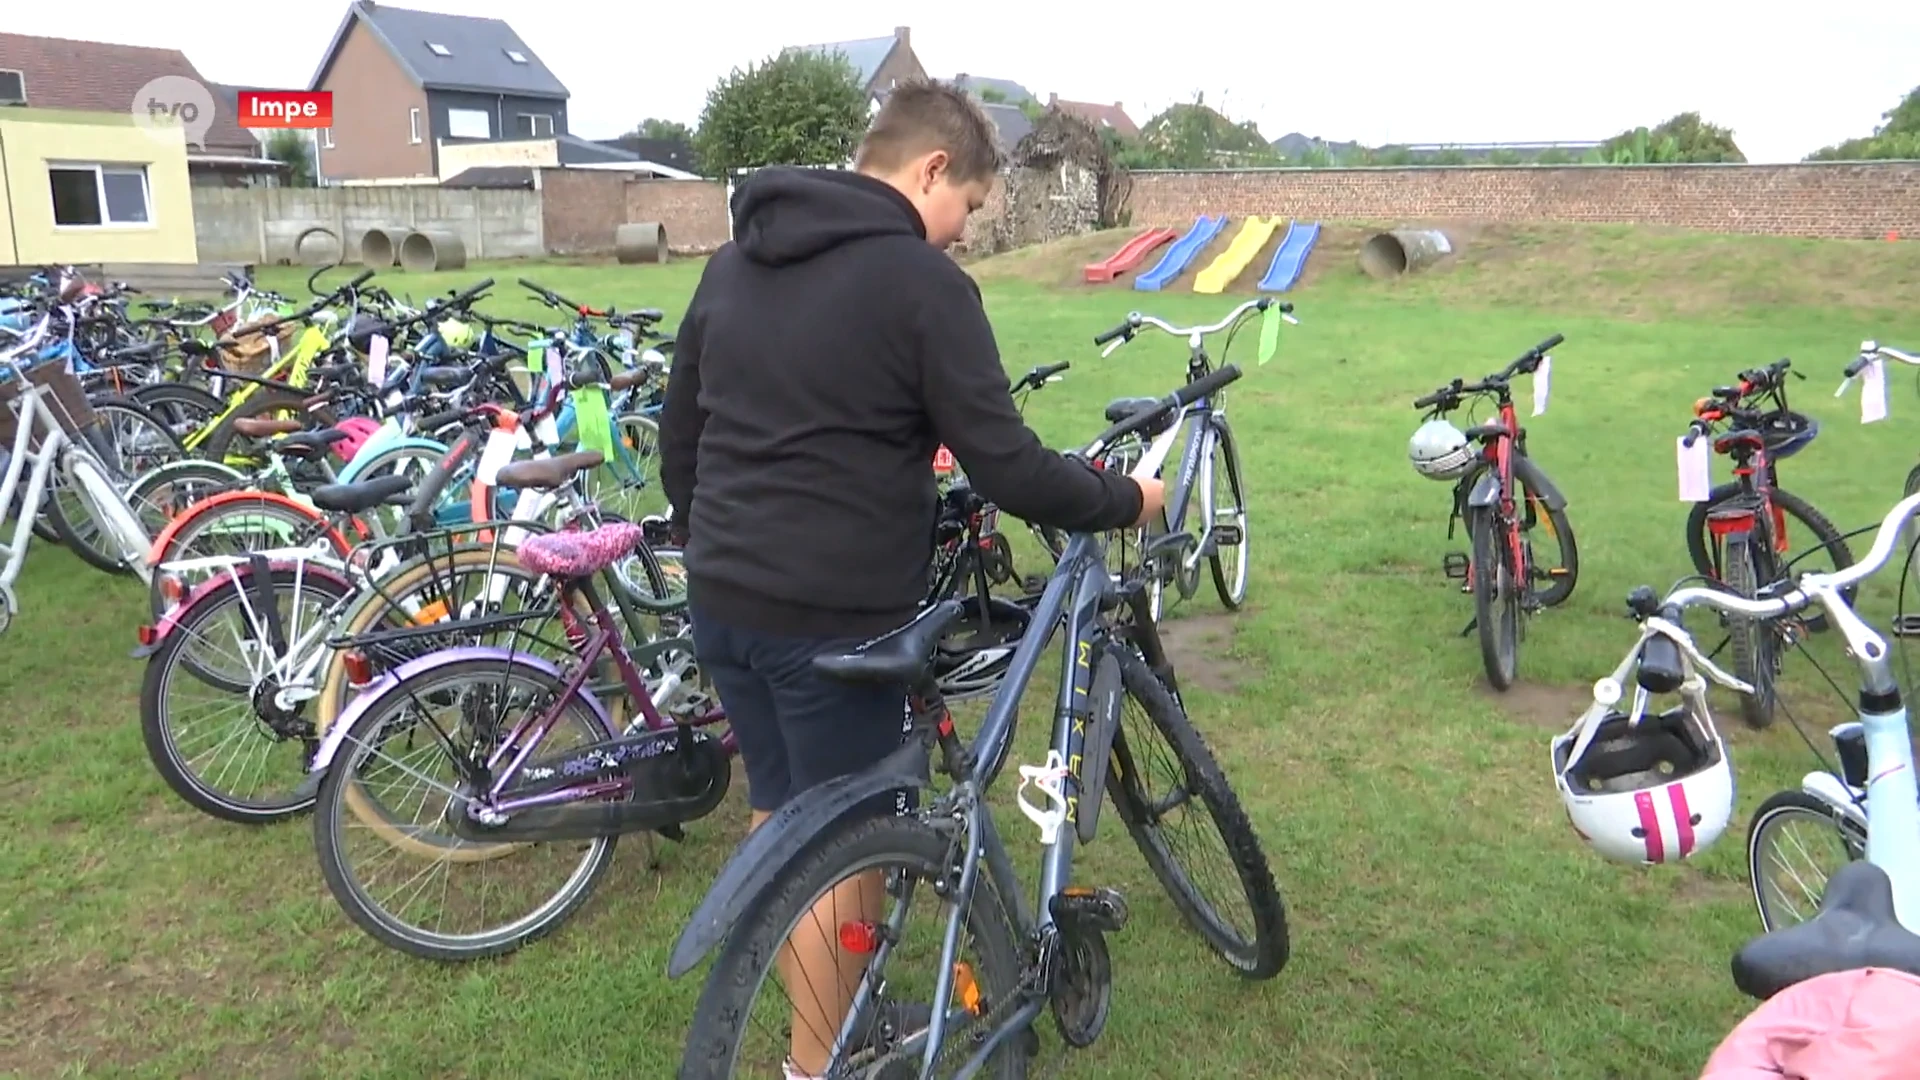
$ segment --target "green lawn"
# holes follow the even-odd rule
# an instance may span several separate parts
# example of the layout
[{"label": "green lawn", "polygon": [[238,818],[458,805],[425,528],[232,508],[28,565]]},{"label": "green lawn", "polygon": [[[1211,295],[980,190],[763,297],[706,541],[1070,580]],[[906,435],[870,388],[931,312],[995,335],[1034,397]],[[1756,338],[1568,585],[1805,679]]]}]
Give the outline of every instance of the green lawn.
[{"label": "green lawn", "polygon": [[[1500,254],[1386,288],[1339,267],[1314,275],[1274,363],[1252,367],[1253,333],[1234,350],[1250,370],[1228,399],[1250,478],[1254,569],[1248,609],[1229,620],[1205,590],[1171,624],[1194,718],[1216,747],[1263,837],[1292,916],[1294,960],[1274,982],[1245,985],[1192,944],[1121,831],[1110,827],[1081,860],[1086,880],[1125,889],[1136,916],[1115,944],[1115,1015],[1100,1045],[1071,1057],[1049,1033],[1037,1075],[1153,1077],[1690,1077],[1745,1007],[1726,975],[1728,955],[1756,926],[1742,860],[1746,811],[1809,768],[1809,756],[1787,724],[1760,736],[1726,720],[1737,758],[1741,813],[1726,841],[1691,867],[1648,872],[1602,863],[1567,828],[1547,771],[1547,741],[1582,709],[1589,682],[1614,667],[1633,636],[1620,601],[1629,587],[1687,573],[1672,449],[1694,399],[1742,368],[1790,354],[1809,375],[1797,403],[1827,423],[1821,442],[1783,468],[1783,481],[1849,529],[1884,513],[1912,462],[1920,404],[1898,379],[1890,422],[1863,429],[1856,399],[1832,400],[1839,370],[1863,337],[1920,343],[1920,314],[1891,310],[1920,280],[1916,245],[1693,240],[1592,229],[1575,244],[1507,237]],[[590,904],[560,932],[503,961],[446,969],[388,952],[349,926],[316,874],[307,822],[250,830],[201,817],[168,794],[146,759],[136,723],[141,665],[129,659],[142,593],[46,546],[19,585],[24,610],[0,646],[0,801],[12,819],[0,842],[0,1066],[8,1075],[661,1077],[672,1073],[698,981],[666,982],[665,952],[745,822],[738,796],[651,871],[630,843]],[[1485,692],[1466,599],[1440,575],[1449,499],[1404,464],[1414,398],[1456,375],[1480,376],[1553,331],[1563,332],[1548,415],[1529,421],[1534,455],[1569,495],[1585,573],[1569,605],[1534,620],[1521,660],[1523,684],[1502,699]],[[1090,435],[1108,398],[1169,391],[1180,379],[1180,343],[1147,338],[1103,361],[1087,341],[1136,305],[1178,321],[1211,320],[1237,298],[1047,286],[1072,266],[1031,255],[981,270],[1008,369],[1072,358],[1068,380],[1033,397],[1031,421],[1058,446]],[[430,280],[438,288],[498,277],[501,313],[536,316],[512,280],[524,275],[586,303],[683,309],[699,265],[659,267],[494,264]],[[1787,703],[1822,726],[1841,706],[1802,660],[1793,660]],[[301,275],[282,270],[261,277],[297,293]],[[1869,595],[1878,614],[1891,608],[1891,581]],[[1023,820],[1007,835],[1031,845]]]}]

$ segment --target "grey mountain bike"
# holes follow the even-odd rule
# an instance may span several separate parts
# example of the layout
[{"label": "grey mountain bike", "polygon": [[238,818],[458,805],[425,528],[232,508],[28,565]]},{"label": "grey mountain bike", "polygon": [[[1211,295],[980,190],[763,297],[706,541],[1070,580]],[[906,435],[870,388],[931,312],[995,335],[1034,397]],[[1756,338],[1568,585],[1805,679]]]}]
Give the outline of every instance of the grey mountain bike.
[{"label": "grey mountain bike", "polygon": [[[668,974],[679,978],[720,945],[695,1013],[679,1074],[682,1079],[777,1076],[783,1063],[826,1077],[1023,1077],[1039,1042],[1031,1025],[1047,1010],[1068,1045],[1087,1047],[1101,1034],[1109,1011],[1113,975],[1107,939],[1127,923],[1128,906],[1119,892],[1074,881],[1074,845],[1093,841],[1102,800],[1108,798],[1175,906],[1212,951],[1247,978],[1271,979],[1289,959],[1285,908],[1259,841],[1215,757],[1182,709],[1145,594],[1156,563],[1193,549],[1191,536],[1171,534],[1141,552],[1142,570],[1113,576],[1100,534],[1072,534],[1068,540],[975,741],[963,744],[932,675],[931,662],[941,635],[965,612],[960,600],[933,603],[909,624],[847,653],[817,658],[816,671],[845,682],[910,686],[911,733],[900,749],[870,771],[830,781],[801,794],[750,835],[722,870],[674,948]],[[1012,749],[1019,703],[1062,623],[1064,666],[1045,764],[1019,766],[1018,807],[1038,826],[1041,865],[1037,904],[1030,910],[987,798]],[[1130,399],[1130,410],[1082,452],[1096,462],[1128,435],[1144,433],[1162,458],[1178,436],[1183,411],[1240,376],[1230,364],[1161,399]],[[1206,874],[1176,842],[1205,832],[1228,864]],[[915,898],[935,902],[927,941],[912,936],[909,914]],[[793,1001],[769,1006],[758,1002],[765,987],[784,988]],[[930,780],[937,750],[943,791]]]}]

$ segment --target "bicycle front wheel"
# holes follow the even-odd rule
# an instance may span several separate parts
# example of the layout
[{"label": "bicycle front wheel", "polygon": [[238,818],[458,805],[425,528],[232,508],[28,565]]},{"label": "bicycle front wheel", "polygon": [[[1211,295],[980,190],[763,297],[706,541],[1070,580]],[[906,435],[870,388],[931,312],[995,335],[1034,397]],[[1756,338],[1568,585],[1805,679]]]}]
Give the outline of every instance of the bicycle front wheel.
[{"label": "bicycle front wheel", "polygon": [[[1116,808],[1147,863],[1189,925],[1217,955],[1244,976],[1269,980],[1284,967],[1290,957],[1290,938],[1284,903],[1262,846],[1216,758],[1173,695],[1137,652],[1117,649],[1126,701],[1114,746],[1114,768],[1109,784]],[[1189,840],[1211,850],[1175,850]],[[1203,856],[1226,865],[1202,868]],[[1211,894],[1204,884],[1220,886],[1219,894]]]},{"label": "bicycle front wheel", "polygon": [[[910,1063],[903,1075],[917,1075],[931,1010],[934,977],[951,973],[954,989],[944,1044],[933,1075],[950,1078],[971,1054],[988,1020],[1016,1001],[1021,957],[1004,908],[987,873],[979,873],[968,909],[959,913],[934,888],[950,882],[957,852],[953,836],[913,817],[886,815],[844,822],[814,844],[751,903],[729,934],[697,1004],[678,1076],[682,1080],[776,1077],[791,1054],[809,1071],[836,1078],[888,1075]],[[1016,1080],[1027,1076],[1029,1040],[1016,1037],[1003,1042],[980,1076]],[[858,988],[866,990],[867,1004],[853,1021],[851,1044],[839,1061],[825,1062]],[[941,970],[940,944],[950,916],[963,917],[960,952],[951,972]],[[863,956],[839,943],[886,932],[888,944]],[[932,902],[934,918],[906,919],[915,898]]]},{"label": "bicycle front wheel", "polygon": [[1851,823],[1839,818],[1829,805],[1803,791],[1790,789],[1768,797],[1757,810],[1750,825],[1748,841],[1750,880],[1763,929],[1768,933],[1804,922],[1818,911],[1829,877],[1842,866],[1865,857],[1866,836]]},{"label": "bicycle front wheel", "polygon": [[1221,604],[1229,610],[1238,610],[1246,600],[1249,571],[1249,542],[1247,513],[1240,461],[1231,431],[1223,420],[1216,426],[1216,439],[1209,468],[1207,497],[1210,513],[1209,527],[1216,530],[1230,526],[1234,534],[1229,544],[1214,538],[1214,550],[1209,557],[1211,573]]},{"label": "bicycle front wheel", "polygon": [[1509,690],[1516,678],[1520,612],[1519,589],[1511,564],[1508,539],[1497,517],[1486,509],[1469,512],[1467,527],[1471,543],[1471,574],[1478,634],[1489,684],[1497,691]]}]

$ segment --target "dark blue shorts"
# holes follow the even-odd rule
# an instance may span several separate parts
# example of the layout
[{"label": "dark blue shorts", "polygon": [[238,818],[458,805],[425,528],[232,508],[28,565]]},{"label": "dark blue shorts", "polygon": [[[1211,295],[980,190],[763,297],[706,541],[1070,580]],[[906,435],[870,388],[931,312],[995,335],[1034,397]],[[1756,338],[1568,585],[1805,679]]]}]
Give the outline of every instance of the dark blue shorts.
[{"label": "dark blue shorts", "polygon": [[[814,656],[847,652],[866,638],[789,637],[744,630],[715,619],[695,603],[691,610],[694,643],[700,669],[709,678],[736,737],[747,776],[749,805],[756,811],[773,812],[802,791],[835,778],[867,770],[898,749],[912,726],[905,687],[846,684],[819,676],[810,667]],[[888,800],[876,800],[875,811],[904,810],[910,805],[904,792]]]}]

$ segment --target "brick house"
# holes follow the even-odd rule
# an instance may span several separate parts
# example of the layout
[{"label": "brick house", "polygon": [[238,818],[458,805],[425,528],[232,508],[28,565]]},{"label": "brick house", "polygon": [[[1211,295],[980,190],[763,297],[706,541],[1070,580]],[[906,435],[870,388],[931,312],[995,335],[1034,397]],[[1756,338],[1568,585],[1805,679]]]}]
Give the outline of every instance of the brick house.
[{"label": "brick house", "polygon": [[912,50],[910,27],[895,27],[892,36],[794,46],[782,50],[782,55],[803,51],[823,55],[841,54],[854,68],[861,85],[868,95],[871,108],[876,109],[889,90],[902,79],[926,77],[926,71]]},{"label": "brick house", "polygon": [[1109,129],[1126,138],[1137,138],[1140,133],[1139,127],[1125,111],[1121,103],[1103,104],[1063,100],[1050,92],[1047,104],[1049,108],[1054,108],[1085,120],[1098,129]]},{"label": "brick house", "polygon": [[215,101],[214,116],[201,146],[188,145],[189,180],[195,186],[243,186],[272,183],[287,169],[265,156],[261,142],[239,126],[231,106],[222,106],[216,85],[205,79],[181,51],[89,41],[0,33],[0,90],[5,90],[4,104],[126,115],[132,112],[137,94],[148,82],[166,76],[183,77],[207,86]]},{"label": "brick house", "polygon": [[440,142],[546,139],[568,135],[567,107],[570,92],[506,22],[496,19],[425,12],[354,0],[324,53],[308,89],[333,92],[334,125],[319,134],[319,174],[327,181],[437,177]]}]

